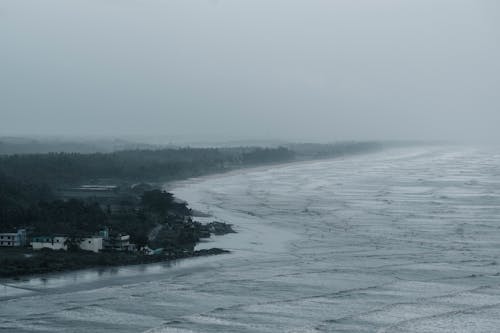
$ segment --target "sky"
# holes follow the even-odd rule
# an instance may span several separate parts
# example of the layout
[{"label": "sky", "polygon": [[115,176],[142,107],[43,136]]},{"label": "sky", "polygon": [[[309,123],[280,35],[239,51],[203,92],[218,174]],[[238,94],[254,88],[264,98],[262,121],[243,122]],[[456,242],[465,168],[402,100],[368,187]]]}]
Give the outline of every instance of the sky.
[{"label": "sky", "polygon": [[239,140],[244,139],[306,141],[368,140],[376,139],[500,140],[500,1],[494,0],[62,0],[0,0],[0,135],[101,136],[158,136],[196,140]]}]

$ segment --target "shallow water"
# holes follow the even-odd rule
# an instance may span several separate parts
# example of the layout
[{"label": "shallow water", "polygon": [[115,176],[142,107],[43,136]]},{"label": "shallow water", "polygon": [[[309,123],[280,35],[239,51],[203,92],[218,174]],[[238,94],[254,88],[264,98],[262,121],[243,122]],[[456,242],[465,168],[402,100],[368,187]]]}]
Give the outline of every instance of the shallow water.
[{"label": "shallow water", "polygon": [[239,233],[213,238],[199,247],[221,246],[234,251],[228,255],[190,259],[171,263],[74,272],[16,281],[2,281],[0,288],[0,328],[8,332],[309,332],[498,332],[500,320],[500,151],[453,147],[434,147],[393,150],[341,159],[307,162],[250,170],[178,183],[173,193],[189,202],[193,208],[213,214],[217,219],[233,223]]}]

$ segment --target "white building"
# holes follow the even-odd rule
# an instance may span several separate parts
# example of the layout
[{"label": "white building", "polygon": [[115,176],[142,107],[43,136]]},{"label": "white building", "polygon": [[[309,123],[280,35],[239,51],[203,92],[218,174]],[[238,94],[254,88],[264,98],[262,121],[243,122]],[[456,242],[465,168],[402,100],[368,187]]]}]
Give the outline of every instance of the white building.
[{"label": "white building", "polygon": [[34,237],[31,242],[31,245],[34,250],[40,250],[44,248],[55,250],[67,250],[67,243],[68,237],[62,236],[43,236],[39,237]]},{"label": "white building", "polygon": [[[40,250],[44,248],[48,249],[57,250],[68,250],[68,237],[64,236],[43,236],[39,237],[34,237],[31,243],[33,250]],[[103,238],[99,236],[93,236],[91,237],[87,237],[82,239],[79,244],[79,248],[86,251],[91,251],[97,253],[103,249]]]},{"label": "white building", "polygon": [[103,239],[103,237],[98,236],[94,236],[92,237],[84,238],[80,243],[79,247],[83,250],[90,251],[97,253],[104,248]]},{"label": "white building", "polygon": [[16,247],[25,246],[26,244],[26,230],[24,229],[20,229],[16,231],[18,232],[12,233],[0,233],[0,246],[5,247]]},{"label": "white building", "polygon": [[135,249],[135,245],[131,244],[130,241],[130,235],[124,235],[120,234],[112,237],[108,237],[105,242],[105,247],[110,250],[119,251],[129,251],[133,249]]}]

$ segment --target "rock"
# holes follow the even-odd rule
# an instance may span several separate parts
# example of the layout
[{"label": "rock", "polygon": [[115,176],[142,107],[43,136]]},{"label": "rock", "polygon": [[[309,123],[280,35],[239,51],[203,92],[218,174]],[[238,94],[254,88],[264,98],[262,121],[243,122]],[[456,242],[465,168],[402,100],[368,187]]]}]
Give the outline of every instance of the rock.
[{"label": "rock", "polygon": [[214,255],[222,254],[226,253],[230,253],[230,251],[218,248],[213,248],[209,249],[205,249],[199,250],[194,252],[193,255],[197,256]]},{"label": "rock", "polygon": [[222,235],[230,233],[236,233],[233,229],[231,224],[229,224],[222,222],[214,221],[212,222],[207,224],[208,229],[210,233],[212,233],[216,235]]}]

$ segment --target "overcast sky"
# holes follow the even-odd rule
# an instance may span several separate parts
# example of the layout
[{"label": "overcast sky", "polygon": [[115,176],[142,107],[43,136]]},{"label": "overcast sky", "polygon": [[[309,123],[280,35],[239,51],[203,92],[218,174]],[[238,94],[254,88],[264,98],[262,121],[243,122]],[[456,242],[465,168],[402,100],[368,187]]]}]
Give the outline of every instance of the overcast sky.
[{"label": "overcast sky", "polygon": [[0,0],[0,135],[87,135],[110,136],[162,135],[196,140],[273,139],[319,141],[377,139],[500,139],[500,0],[124,0]]}]

